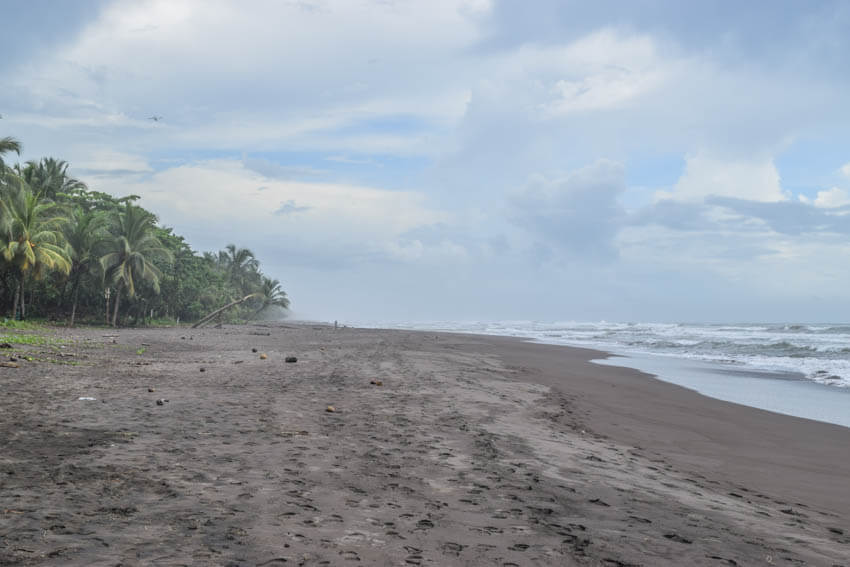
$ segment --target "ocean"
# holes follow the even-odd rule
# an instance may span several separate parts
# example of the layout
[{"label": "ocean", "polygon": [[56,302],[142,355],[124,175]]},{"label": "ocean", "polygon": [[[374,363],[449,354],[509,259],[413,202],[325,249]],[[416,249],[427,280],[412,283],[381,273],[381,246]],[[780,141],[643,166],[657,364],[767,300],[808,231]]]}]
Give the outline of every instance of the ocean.
[{"label": "ocean", "polygon": [[367,325],[391,328],[472,333],[518,337],[549,344],[584,347],[607,351],[618,356],[597,363],[631,367],[657,376],[663,380],[691,388],[711,397],[773,411],[850,427],[850,324],[769,324],[747,323],[725,324],[501,321],[495,322],[438,322]]}]

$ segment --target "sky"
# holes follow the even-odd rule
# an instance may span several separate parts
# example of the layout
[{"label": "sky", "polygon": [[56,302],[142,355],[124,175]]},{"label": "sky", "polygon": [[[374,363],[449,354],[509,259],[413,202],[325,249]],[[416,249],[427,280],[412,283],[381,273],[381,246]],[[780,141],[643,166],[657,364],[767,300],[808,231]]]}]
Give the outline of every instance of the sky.
[{"label": "sky", "polygon": [[231,243],[254,250],[265,273],[282,281],[297,318],[358,323],[492,320],[729,322],[734,321],[849,321],[850,310],[850,3],[840,1],[686,2],[677,1],[457,0],[256,0],[0,1],[0,136],[14,136],[23,143],[22,161],[50,156],[69,161],[71,173],[92,188],[119,196],[134,194],[198,251],[215,251]]}]

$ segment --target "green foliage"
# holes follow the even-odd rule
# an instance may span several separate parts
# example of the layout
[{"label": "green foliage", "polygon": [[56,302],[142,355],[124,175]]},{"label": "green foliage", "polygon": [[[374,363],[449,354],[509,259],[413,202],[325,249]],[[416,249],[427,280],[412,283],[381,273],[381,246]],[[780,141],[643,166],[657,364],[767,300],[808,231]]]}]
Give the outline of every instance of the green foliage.
[{"label": "green foliage", "polygon": [[71,343],[67,340],[40,334],[10,334],[0,333],[0,343],[4,342],[12,344],[35,345],[41,346],[48,345],[62,345]]},{"label": "green foliage", "polygon": [[1,323],[0,321],[0,328],[4,329],[25,330],[30,330],[39,329],[43,326],[41,324],[31,321],[22,321],[6,318],[5,317]]},{"label": "green foliage", "polygon": [[117,197],[93,190],[68,174],[68,163],[49,157],[9,167],[1,158],[21,151],[20,141],[0,137],[0,309],[9,314],[0,329],[32,329],[31,322],[16,320],[25,317],[74,325],[76,319],[91,324],[172,324],[193,322],[237,298],[256,293],[256,297],[221,316],[227,321],[240,321],[288,308],[290,302],[278,281],[264,275],[253,252],[230,243],[219,252],[199,254],[169,228],[158,227],[156,215],[135,204],[139,196]]}]

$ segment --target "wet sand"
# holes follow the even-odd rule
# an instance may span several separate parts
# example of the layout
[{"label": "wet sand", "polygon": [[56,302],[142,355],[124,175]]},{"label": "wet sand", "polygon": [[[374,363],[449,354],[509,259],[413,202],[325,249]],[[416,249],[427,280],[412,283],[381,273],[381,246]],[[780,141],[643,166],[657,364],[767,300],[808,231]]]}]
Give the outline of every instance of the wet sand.
[{"label": "wet sand", "polygon": [[69,343],[37,346],[15,345],[12,354],[32,356],[18,368],[0,368],[0,564],[95,565],[849,565],[850,544],[850,429],[783,416],[714,400],[628,369],[590,364],[601,353],[490,337],[270,324],[218,329],[56,330]]}]

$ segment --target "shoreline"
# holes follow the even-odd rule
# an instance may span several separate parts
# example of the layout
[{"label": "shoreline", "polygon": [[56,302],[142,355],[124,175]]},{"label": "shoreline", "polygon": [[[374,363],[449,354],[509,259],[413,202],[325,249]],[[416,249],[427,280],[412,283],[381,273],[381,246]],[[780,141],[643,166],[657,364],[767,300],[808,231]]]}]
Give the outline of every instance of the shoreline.
[{"label": "shoreline", "polygon": [[770,563],[842,565],[850,549],[850,497],[843,490],[850,475],[850,430],[718,401],[629,369],[590,363],[600,352],[483,335],[344,328],[288,323],[205,329],[55,329],[56,336],[71,341],[64,347],[27,345],[35,360],[0,374],[8,394],[0,403],[0,561],[28,565],[289,564],[532,565],[706,565]]},{"label": "shoreline", "polygon": [[[591,428],[621,443],[641,446],[673,459],[682,466],[717,468],[722,457],[724,470],[733,482],[767,485],[777,492],[799,490],[800,499],[814,498],[821,505],[846,513],[850,510],[850,496],[844,488],[850,475],[850,456],[842,454],[841,448],[850,446],[850,428],[839,425],[775,412],[712,397],[691,388],[673,383],[632,367],[611,364],[597,365],[591,360],[620,356],[596,350],[528,342],[545,354],[533,373],[539,382],[563,392],[578,393],[591,408],[588,424]],[[787,479],[759,470],[772,465],[794,468],[795,478]],[[508,351],[507,360],[518,364],[523,355]],[[618,399],[605,389],[617,389],[628,399]],[[570,370],[565,373],[560,366],[565,359],[570,361]],[[807,485],[819,485],[813,493],[806,490]]]}]

